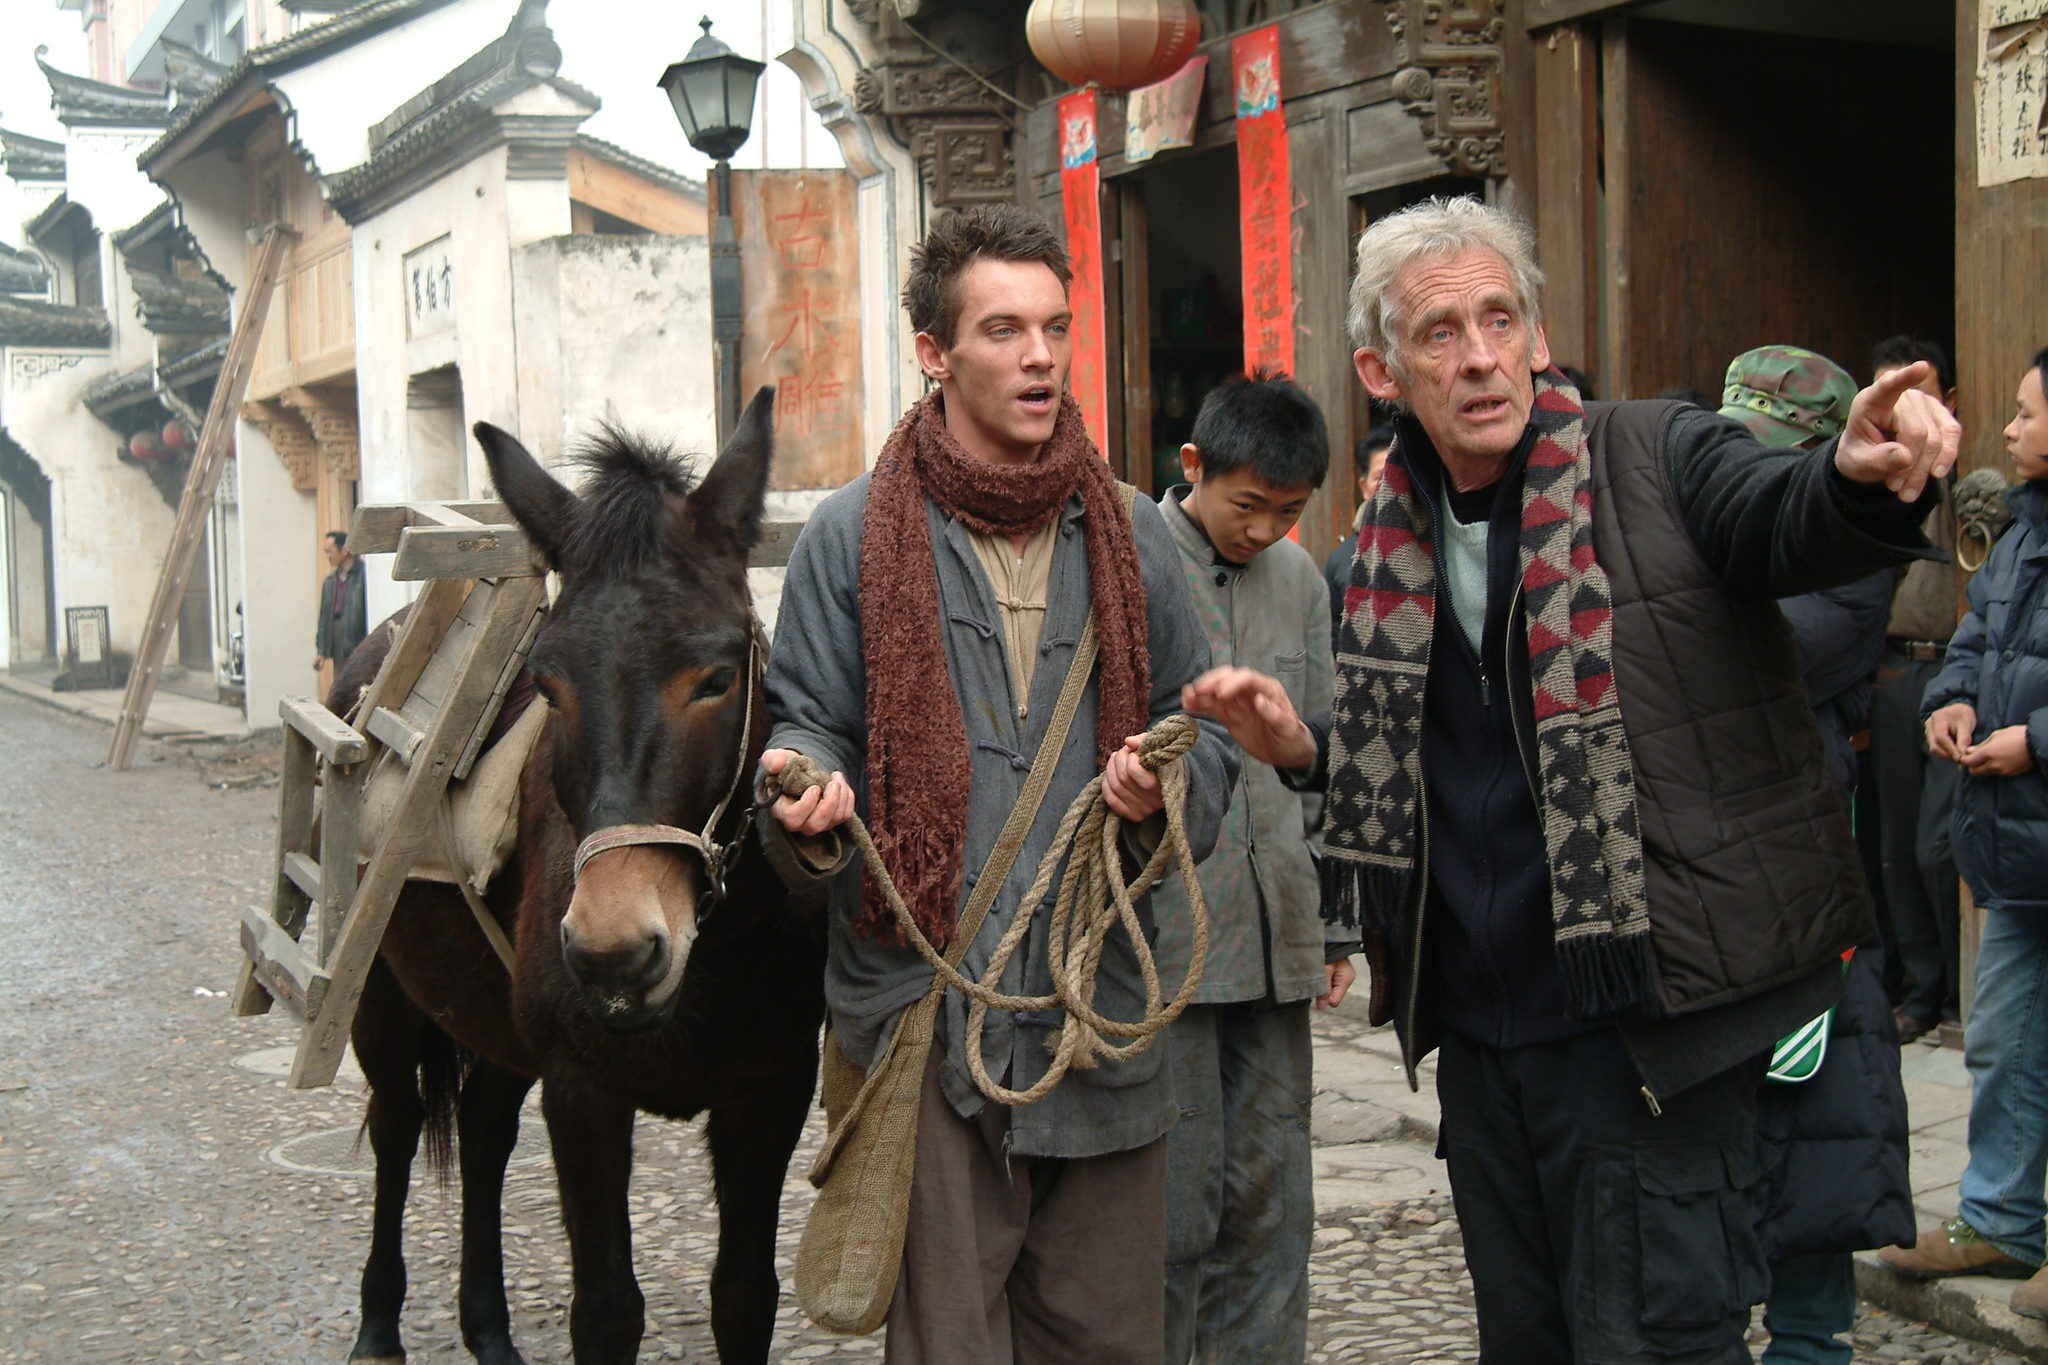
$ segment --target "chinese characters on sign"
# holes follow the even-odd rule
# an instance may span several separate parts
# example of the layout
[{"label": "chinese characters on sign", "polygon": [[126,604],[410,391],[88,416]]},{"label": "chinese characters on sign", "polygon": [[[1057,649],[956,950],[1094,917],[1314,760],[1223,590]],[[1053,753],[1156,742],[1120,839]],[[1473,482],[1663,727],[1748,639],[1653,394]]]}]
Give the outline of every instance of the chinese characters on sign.
[{"label": "chinese characters on sign", "polygon": [[407,297],[408,334],[414,338],[444,331],[454,325],[454,286],[450,237],[444,236],[406,254],[403,259],[403,281]]},{"label": "chinese characters on sign", "polygon": [[1244,324],[1244,356],[1247,373],[1266,367],[1294,374],[1294,303],[1292,281],[1292,186],[1287,132],[1280,97],[1280,62],[1277,27],[1271,26],[1238,36],[1232,43],[1240,194]]},{"label": "chinese characters on sign", "polygon": [[1072,281],[1068,292],[1074,319],[1071,330],[1073,355],[1069,386],[1083,413],[1089,437],[1108,459],[1107,406],[1107,376],[1096,126],[1097,108],[1095,91],[1090,87],[1062,97],[1058,103],[1062,194]]},{"label": "chinese characters on sign", "polygon": [[856,217],[853,181],[844,171],[734,171],[734,223],[739,238],[745,314],[740,377],[743,397],[762,385],[776,385],[776,447],[772,486],[778,489],[834,488],[856,477],[865,466]]},{"label": "chinese characters on sign", "polygon": [[2048,84],[2048,0],[1981,0],[1976,85],[1977,184],[1982,187],[2048,175]]},{"label": "chinese characters on sign", "polygon": [[1147,160],[1163,150],[1193,146],[1193,132],[1208,61],[1207,56],[1196,56],[1172,75],[1155,84],[1130,91],[1127,101],[1125,157],[1131,163]]}]

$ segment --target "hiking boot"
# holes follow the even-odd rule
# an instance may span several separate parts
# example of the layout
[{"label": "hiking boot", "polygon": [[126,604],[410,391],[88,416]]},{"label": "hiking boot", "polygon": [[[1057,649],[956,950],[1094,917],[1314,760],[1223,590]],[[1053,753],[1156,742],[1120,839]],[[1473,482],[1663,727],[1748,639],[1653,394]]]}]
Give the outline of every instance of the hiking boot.
[{"label": "hiking boot", "polygon": [[2016,1313],[2040,1320],[2048,1320],[2048,1267],[2037,1272],[2024,1283],[2016,1287],[2011,1296],[2011,1307]]},{"label": "hiking boot", "polygon": [[[1938,1229],[1922,1232],[1913,1248],[1887,1247],[1878,1252],[1880,1259],[1898,1273],[1918,1280],[1960,1275],[1982,1274],[2003,1278],[2022,1279],[2034,1274],[2034,1268],[1996,1248],[1960,1217],[1954,1217]],[[2048,1280],[2040,1286],[2044,1302],[2048,1302]]]},{"label": "hiking boot", "polygon": [[1938,1028],[1939,1021],[1920,1020],[1903,1009],[1896,1009],[1894,1013],[1900,1045],[1912,1043]]}]

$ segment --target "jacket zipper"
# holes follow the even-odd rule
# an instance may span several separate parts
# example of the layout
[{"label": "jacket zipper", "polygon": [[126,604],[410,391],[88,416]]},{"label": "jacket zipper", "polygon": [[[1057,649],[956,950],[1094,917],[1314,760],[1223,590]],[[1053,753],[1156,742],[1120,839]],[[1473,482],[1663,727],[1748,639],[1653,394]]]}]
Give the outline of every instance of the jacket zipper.
[{"label": "jacket zipper", "polygon": [[1513,634],[1513,624],[1523,596],[1523,585],[1518,582],[1511,597],[1503,637],[1503,669],[1510,682],[1507,701],[1518,753],[1532,796],[1541,819],[1544,805],[1544,794],[1538,781],[1536,768],[1527,746],[1520,722],[1519,710],[1513,702],[1511,679]]}]

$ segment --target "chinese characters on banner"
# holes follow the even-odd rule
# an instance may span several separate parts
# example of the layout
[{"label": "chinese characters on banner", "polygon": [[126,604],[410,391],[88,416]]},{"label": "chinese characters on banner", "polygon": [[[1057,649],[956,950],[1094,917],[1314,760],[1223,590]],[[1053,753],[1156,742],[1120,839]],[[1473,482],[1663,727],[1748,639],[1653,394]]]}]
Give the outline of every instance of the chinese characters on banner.
[{"label": "chinese characters on banner", "polygon": [[1981,0],[1975,98],[1977,183],[1981,187],[2048,175],[2048,74],[2048,0]]},{"label": "chinese characters on banner", "polygon": [[1096,126],[1096,93],[1091,87],[1062,97],[1058,104],[1061,156],[1061,183],[1072,280],[1068,293],[1073,316],[1071,331],[1073,355],[1069,386],[1083,413],[1089,437],[1108,459],[1107,380]]},{"label": "chinese characters on banner", "polygon": [[1245,365],[1248,373],[1266,367],[1294,374],[1294,304],[1292,280],[1292,194],[1288,140],[1280,96],[1280,62],[1277,27],[1269,26],[1234,38],[1232,48],[1240,190]]},{"label": "chinese characters on banner", "polygon": [[851,480],[864,470],[864,420],[854,185],[848,173],[836,170],[733,171],[735,229],[739,239],[744,307],[741,374],[743,400],[764,384],[776,385],[775,457],[770,486],[777,489],[834,488]]}]

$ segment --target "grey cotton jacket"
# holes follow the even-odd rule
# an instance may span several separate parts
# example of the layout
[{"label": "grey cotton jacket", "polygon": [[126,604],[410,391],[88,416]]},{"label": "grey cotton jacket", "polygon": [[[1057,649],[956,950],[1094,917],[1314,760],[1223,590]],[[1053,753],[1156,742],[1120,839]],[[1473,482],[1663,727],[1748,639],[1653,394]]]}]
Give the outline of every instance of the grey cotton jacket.
[{"label": "grey cotton jacket", "polygon": [[[1077,496],[1063,509],[1027,722],[1020,728],[997,604],[965,528],[927,501],[948,665],[965,725],[972,763],[961,901],[963,905],[1021,790],[1091,607],[1082,504]],[[775,725],[769,745],[801,751],[826,770],[846,773],[865,816],[865,679],[858,583],[868,476],[863,475],[829,497],[810,517],[791,555],[767,677],[767,694]],[[1178,1113],[1163,1039],[1134,1060],[1071,1072],[1043,1101],[1012,1111],[1008,1145],[1019,1156],[1083,1157],[1140,1147],[1168,1130]],[[849,931],[860,901],[861,869],[856,860],[832,872],[826,997],[839,1047],[863,1068],[879,1056],[901,1011],[928,991],[934,974],[913,949]],[[1210,650],[1189,598],[1178,551],[1156,506],[1140,498],[1132,519],[1147,596],[1153,720],[1179,712],[1181,688],[1209,667]],[[978,979],[1028,887],[1068,805],[1097,772],[1095,738],[1099,684],[1091,681],[1024,849],[961,966]],[[1196,857],[1206,856],[1216,839],[1238,771],[1239,751],[1220,727],[1204,721],[1202,737],[1184,760],[1190,783],[1185,825]],[[990,1076],[1022,1089],[1044,1074],[1058,1015],[991,1012],[982,1047]],[[1142,1016],[1143,986],[1134,951],[1121,927],[1109,939],[1097,981],[1096,1008],[1110,1017],[1132,1021]],[[953,990],[939,1016],[944,1093],[962,1116],[977,1113],[983,1101],[965,1065],[966,1001]],[[1051,897],[999,983],[1006,993],[1049,993],[1046,944]],[[764,840],[788,839],[764,809],[758,823]]]},{"label": "grey cotton jacket", "polygon": [[[1326,944],[1356,939],[1355,931],[1324,925],[1320,911],[1320,886],[1310,841],[1321,797],[1289,790],[1271,766],[1246,757],[1215,849],[1199,870],[1210,921],[1209,957],[1194,1001],[1205,1004],[1260,1000],[1271,990],[1275,1004],[1317,997],[1326,990]],[[1184,486],[1169,490],[1159,507],[1178,548],[1197,618],[1205,629],[1216,666],[1245,666],[1280,680],[1298,714],[1327,731],[1334,693],[1326,584],[1316,563],[1299,545],[1283,539],[1241,566],[1219,561],[1210,540],[1181,507]],[[1154,895],[1163,989],[1177,989],[1185,974],[1191,945],[1185,891],[1177,880]]]}]

